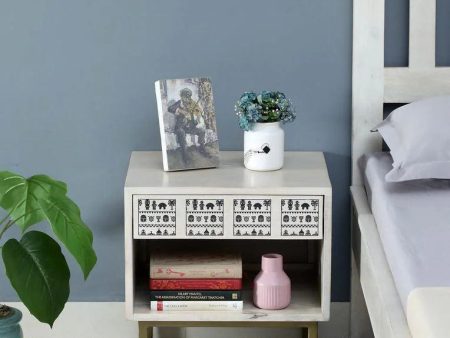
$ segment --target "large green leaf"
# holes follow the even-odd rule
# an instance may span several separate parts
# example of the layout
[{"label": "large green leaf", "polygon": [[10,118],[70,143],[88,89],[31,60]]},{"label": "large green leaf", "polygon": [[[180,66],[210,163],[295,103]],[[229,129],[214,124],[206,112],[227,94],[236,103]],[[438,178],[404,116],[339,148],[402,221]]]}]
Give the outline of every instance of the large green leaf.
[{"label": "large green leaf", "polygon": [[52,326],[55,320],[63,309],[69,295],[70,289],[69,285],[70,273],[67,263],[59,245],[49,236],[44,233],[36,231],[31,231],[24,234],[20,242],[15,239],[9,239],[4,245],[2,249],[2,253],[7,275],[21,300],[34,316],[39,320]]},{"label": "large green leaf", "polygon": [[3,170],[0,174],[0,206],[6,210],[12,220],[16,220],[16,222],[24,231],[30,226],[44,220],[45,216],[38,203],[39,199],[46,198],[51,195],[55,196],[60,195],[64,196],[67,192],[67,188],[65,183],[53,179],[44,175],[39,175],[33,176],[27,179],[14,173]]},{"label": "large green leaf", "polygon": [[54,232],[78,262],[84,274],[85,280],[95,265],[97,260],[95,252],[92,246],[93,238],[92,232],[84,223],[81,218],[79,209],[74,202],[65,196],[49,196],[47,199],[38,200],[43,212],[49,221]]},{"label": "large green leaf", "polygon": [[92,246],[93,238],[91,230],[87,227],[81,218],[78,206],[66,196],[67,190],[66,184],[44,175],[39,175],[33,176],[27,179],[19,175],[5,171],[0,173],[0,206],[4,208],[9,213],[12,220],[17,220],[16,222],[24,231],[30,226],[45,219],[48,220],[54,232],[74,257],[79,264],[83,272],[85,278],[87,278],[90,272],[95,265],[97,260],[95,252]]}]

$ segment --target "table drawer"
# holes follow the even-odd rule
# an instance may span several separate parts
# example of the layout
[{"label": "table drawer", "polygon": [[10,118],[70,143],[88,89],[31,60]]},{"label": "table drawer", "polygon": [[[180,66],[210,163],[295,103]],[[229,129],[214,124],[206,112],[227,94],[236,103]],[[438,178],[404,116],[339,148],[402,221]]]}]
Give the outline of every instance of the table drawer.
[{"label": "table drawer", "polygon": [[149,238],[170,238],[217,239],[224,238],[245,239],[249,238],[260,239],[323,239],[324,195],[178,195],[157,195],[143,194],[133,196],[132,206],[133,210],[133,237],[142,239]]}]

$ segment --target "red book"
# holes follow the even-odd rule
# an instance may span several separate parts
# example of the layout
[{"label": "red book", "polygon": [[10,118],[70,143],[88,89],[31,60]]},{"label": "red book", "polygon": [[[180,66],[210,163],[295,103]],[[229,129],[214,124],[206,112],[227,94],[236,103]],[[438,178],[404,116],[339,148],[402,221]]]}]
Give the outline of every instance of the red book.
[{"label": "red book", "polygon": [[153,290],[240,290],[242,287],[242,279],[150,279],[150,289]]}]

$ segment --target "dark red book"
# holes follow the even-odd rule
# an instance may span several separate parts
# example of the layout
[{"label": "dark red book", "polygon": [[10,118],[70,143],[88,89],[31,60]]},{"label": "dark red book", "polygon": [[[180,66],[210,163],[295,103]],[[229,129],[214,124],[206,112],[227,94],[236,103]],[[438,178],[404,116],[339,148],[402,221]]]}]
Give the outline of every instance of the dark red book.
[{"label": "dark red book", "polygon": [[242,286],[242,279],[150,279],[150,289],[153,290],[240,290]]}]

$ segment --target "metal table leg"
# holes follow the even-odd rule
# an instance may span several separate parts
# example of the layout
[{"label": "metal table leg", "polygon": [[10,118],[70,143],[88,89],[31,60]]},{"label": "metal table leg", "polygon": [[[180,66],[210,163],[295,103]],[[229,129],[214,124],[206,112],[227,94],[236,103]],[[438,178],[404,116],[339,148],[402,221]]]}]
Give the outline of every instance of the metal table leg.
[{"label": "metal table leg", "polygon": [[318,327],[317,322],[310,322],[312,323],[308,323],[302,329],[302,338],[318,338]]},{"label": "metal table leg", "polygon": [[153,338],[153,327],[148,324],[145,322],[139,322],[139,338]]}]

